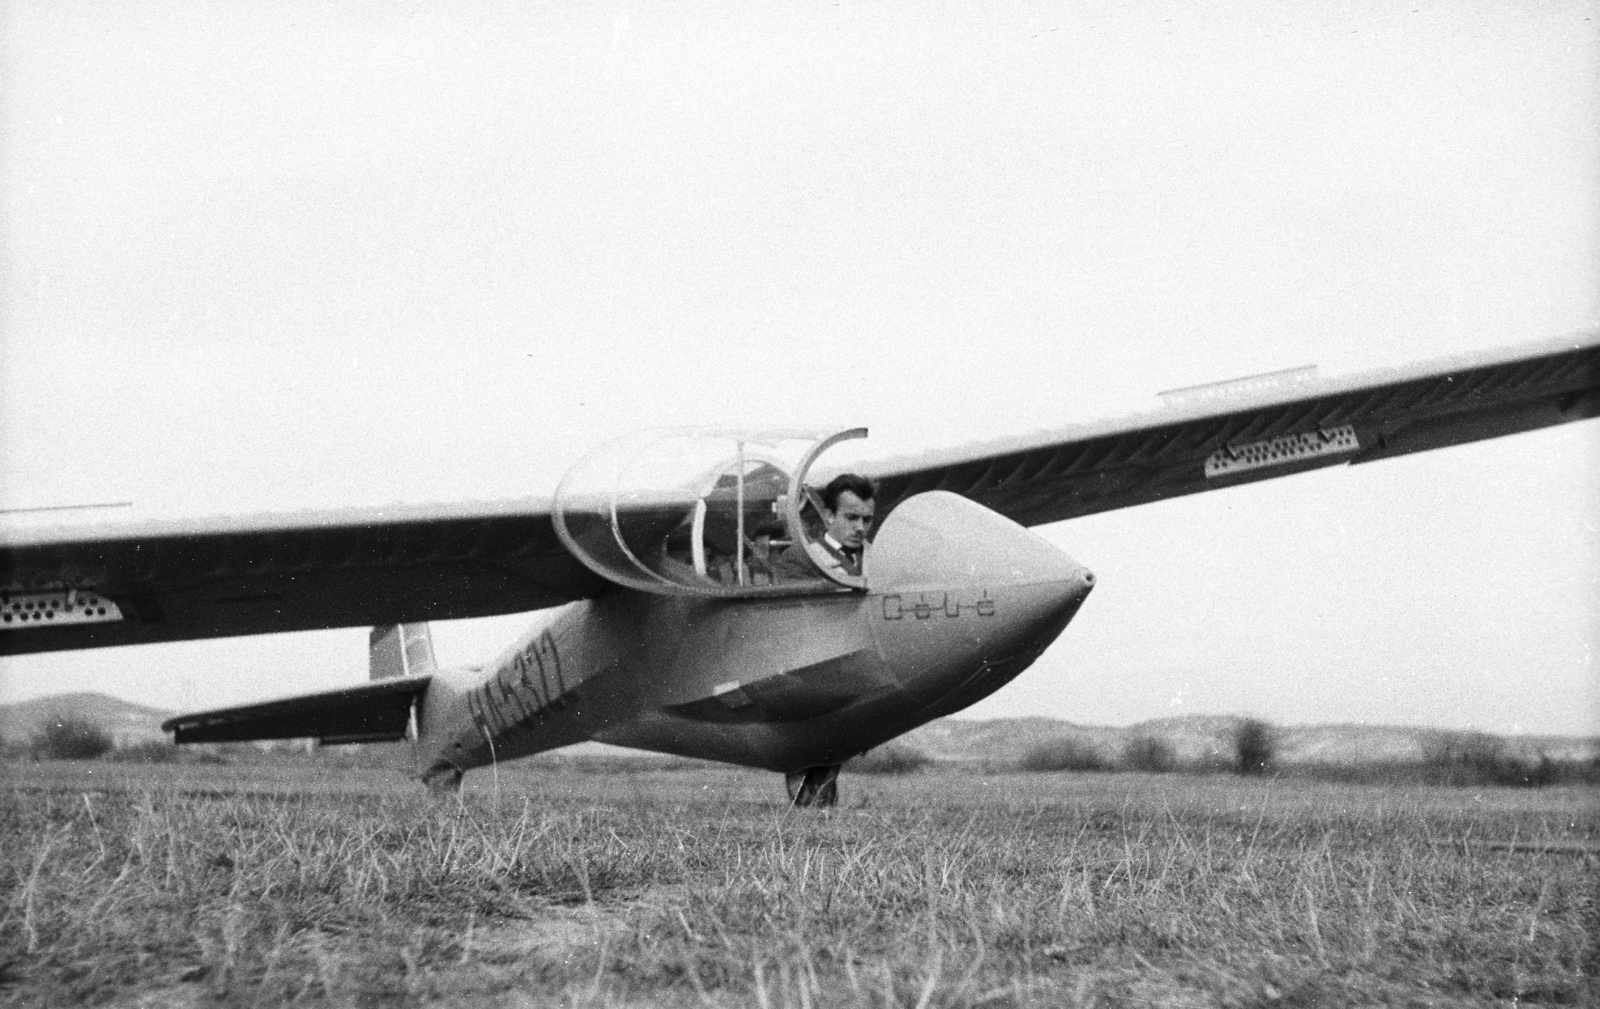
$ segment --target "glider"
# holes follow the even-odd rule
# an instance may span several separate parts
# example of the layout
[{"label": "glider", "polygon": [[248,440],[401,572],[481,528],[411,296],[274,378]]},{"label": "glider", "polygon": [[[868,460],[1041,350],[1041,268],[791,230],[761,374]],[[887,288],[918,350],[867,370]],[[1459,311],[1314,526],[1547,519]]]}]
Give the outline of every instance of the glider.
[{"label": "glider", "polygon": [[[1062,633],[1093,587],[1093,574],[1026,527],[1325,467],[1354,464],[1596,417],[1600,411],[1600,339],[1590,336],[1332,380],[1291,373],[1172,393],[1160,412],[861,466],[876,485],[876,520],[859,575],[812,561],[808,578],[779,577],[774,559],[786,549],[815,553],[831,508],[821,496],[827,449],[866,431],[685,431],[648,433],[600,448],[576,465],[550,500],[350,509],[194,520],[0,527],[0,655],[348,626],[372,626],[369,682],[343,689],[182,716],[165,724],[178,743],[309,737],[332,743],[413,739],[420,778],[436,790],[457,788],[466,770],[587,740],[765,768],[784,774],[796,805],[831,805],[841,763],[919,725],[970,705],[1019,675]],[[448,670],[437,666],[426,622],[557,608],[492,662]]]}]

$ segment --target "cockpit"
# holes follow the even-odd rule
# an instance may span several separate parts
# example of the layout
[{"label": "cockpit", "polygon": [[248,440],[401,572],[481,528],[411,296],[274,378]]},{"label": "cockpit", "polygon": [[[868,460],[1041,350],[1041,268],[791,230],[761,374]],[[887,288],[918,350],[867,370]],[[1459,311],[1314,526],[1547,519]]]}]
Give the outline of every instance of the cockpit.
[{"label": "cockpit", "polygon": [[866,437],[864,428],[829,433],[789,430],[759,431],[685,430],[647,432],[604,445],[579,461],[560,483],[554,505],[555,528],[566,546],[577,558],[606,579],[644,592],[735,597],[838,592],[866,588],[866,573],[853,574],[817,562],[817,545],[824,533],[823,502],[805,478],[821,454],[839,442]]}]

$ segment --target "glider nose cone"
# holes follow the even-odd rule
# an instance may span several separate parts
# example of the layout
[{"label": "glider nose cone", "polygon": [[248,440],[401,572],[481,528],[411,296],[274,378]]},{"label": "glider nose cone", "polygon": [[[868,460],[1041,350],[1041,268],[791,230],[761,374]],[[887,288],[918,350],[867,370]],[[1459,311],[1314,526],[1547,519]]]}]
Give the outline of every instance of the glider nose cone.
[{"label": "glider nose cone", "polygon": [[945,712],[959,709],[1000,687],[1031,664],[1064,629],[1094,585],[1092,573],[1044,539],[1000,515],[951,493],[931,492],[904,501],[885,522],[869,556],[868,579],[874,593],[882,593],[879,633],[885,654],[902,686]]},{"label": "glider nose cone", "polygon": [[1079,565],[1073,564],[1071,572],[1052,582],[1038,582],[1010,587],[1002,591],[1009,598],[1005,658],[1010,659],[1025,657],[1024,665],[1030,663],[1061,634],[1087,597],[1093,586],[1093,574]]},{"label": "glider nose cone", "polygon": [[1069,596],[1093,585],[1093,574],[1064,552],[1026,528],[974,502],[951,493],[936,491],[913,496],[899,505],[885,521],[868,557],[868,577],[873,590],[889,592],[920,587],[958,585],[1054,587]]},{"label": "glider nose cone", "polygon": [[1055,578],[1048,580],[1035,580],[1006,587],[1006,594],[1012,598],[1018,622],[1030,626],[1046,627],[1056,625],[1059,621],[1061,626],[1074,615],[1093,587],[1094,575],[1086,569],[1066,558],[1070,565]]}]

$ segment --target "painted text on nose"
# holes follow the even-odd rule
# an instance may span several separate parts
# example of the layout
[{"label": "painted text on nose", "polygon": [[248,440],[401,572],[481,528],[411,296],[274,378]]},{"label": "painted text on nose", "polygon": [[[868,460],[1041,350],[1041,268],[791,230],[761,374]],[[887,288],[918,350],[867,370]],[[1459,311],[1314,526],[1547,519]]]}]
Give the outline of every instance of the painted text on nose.
[{"label": "painted text on nose", "polygon": [[994,617],[997,612],[996,601],[990,597],[987,588],[957,593],[948,591],[917,593],[914,599],[907,594],[893,593],[884,595],[882,602],[883,619],[891,621],[905,619],[908,615],[918,620],[926,620],[937,614],[950,619],[956,619],[963,616]]}]

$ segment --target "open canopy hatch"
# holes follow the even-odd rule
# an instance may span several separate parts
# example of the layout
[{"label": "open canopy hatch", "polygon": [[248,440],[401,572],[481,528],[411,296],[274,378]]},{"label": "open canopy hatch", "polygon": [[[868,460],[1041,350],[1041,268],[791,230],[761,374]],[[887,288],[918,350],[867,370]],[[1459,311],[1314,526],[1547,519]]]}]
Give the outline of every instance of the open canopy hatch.
[{"label": "open canopy hatch", "polygon": [[[841,441],[866,437],[865,428],[831,432],[784,430],[677,430],[646,432],[609,443],[583,457],[565,476],[555,496],[554,527],[569,550],[593,571],[618,584],[654,593],[742,596],[824,592],[865,588],[865,577],[819,567],[806,546],[822,535],[822,503],[816,491],[805,484],[807,472],[824,450]],[[782,576],[775,562],[781,552],[790,550],[805,558],[810,577]]]}]

